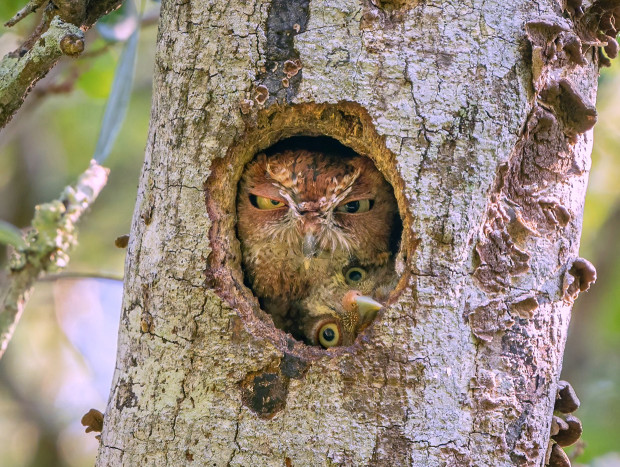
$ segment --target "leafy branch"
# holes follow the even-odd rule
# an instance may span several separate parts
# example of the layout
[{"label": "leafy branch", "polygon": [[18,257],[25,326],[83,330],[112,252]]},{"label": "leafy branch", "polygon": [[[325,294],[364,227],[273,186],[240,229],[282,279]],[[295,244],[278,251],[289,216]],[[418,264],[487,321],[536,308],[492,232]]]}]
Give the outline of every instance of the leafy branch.
[{"label": "leafy branch", "polygon": [[[80,176],[75,185],[67,186],[59,198],[36,207],[35,214],[24,241],[18,231],[9,224],[0,223],[0,243],[8,243],[14,246],[16,253],[9,266],[9,272],[6,283],[0,291],[0,359],[6,349],[36,281],[46,273],[55,272],[66,267],[69,261],[68,251],[77,241],[76,225],[81,216],[95,200],[107,181],[109,170],[99,165],[108,157],[124,120],[129,102],[134,75],[139,31],[140,16],[133,8],[130,13],[137,16],[136,26],[126,42],[117,67],[110,95],[106,107],[96,148],[89,168]],[[44,37],[59,20],[55,18]]]}]

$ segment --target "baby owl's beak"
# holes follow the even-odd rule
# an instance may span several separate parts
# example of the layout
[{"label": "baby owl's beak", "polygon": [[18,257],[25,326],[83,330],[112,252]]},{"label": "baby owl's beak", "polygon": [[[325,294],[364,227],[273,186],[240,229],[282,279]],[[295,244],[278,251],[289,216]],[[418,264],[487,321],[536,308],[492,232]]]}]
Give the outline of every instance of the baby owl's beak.
[{"label": "baby owl's beak", "polygon": [[343,296],[342,305],[347,310],[356,310],[360,319],[359,321],[361,327],[368,324],[376,317],[377,312],[384,306],[371,297],[362,295],[358,290],[351,290]]},{"label": "baby owl's beak", "polygon": [[377,311],[384,306],[370,297],[361,295],[355,298],[355,302],[357,303],[358,307],[358,311],[360,315],[361,322],[365,322],[374,319],[377,313]]}]

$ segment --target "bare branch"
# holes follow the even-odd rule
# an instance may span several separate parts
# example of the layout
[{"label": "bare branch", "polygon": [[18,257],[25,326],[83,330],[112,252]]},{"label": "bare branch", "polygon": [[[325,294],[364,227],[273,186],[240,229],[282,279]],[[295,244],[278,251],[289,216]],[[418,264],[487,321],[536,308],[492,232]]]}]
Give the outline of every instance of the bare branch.
[{"label": "bare branch", "polygon": [[31,0],[27,5],[20,10],[9,20],[3,25],[10,28],[26,17],[31,13],[35,11],[45,3],[48,1],[46,0]]},{"label": "bare branch", "polygon": [[121,4],[123,0],[100,0],[98,1],[90,1],[87,8],[82,26],[85,28],[90,28],[101,17],[105,15],[118,8]]},{"label": "bare branch", "polygon": [[10,263],[10,272],[7,277],[6,283],[0,292],[0,359],[4,353],[31,292],[34,284],[41,274],[57,271],[67,266],[69,260],[68,252],[75,243],[77,238],[76,225],[81,216],[95,200],[107,181],[109,170],[92,161],[90,167],[80,176],[75,185],[67,186],[59,198],[48,203],[36,206],[31,229],[28,233],[25,247],[19,249],[16,258]]},{"label": "bare branch", "polygon": [[91,279],[110,280],[119,282],[123,282],[123,275],[113,273],[97,272],[62,272],[60,273],[50,274],[46,276],[38,279],[41,281],[50,282],[61,280],[80,280]]}]

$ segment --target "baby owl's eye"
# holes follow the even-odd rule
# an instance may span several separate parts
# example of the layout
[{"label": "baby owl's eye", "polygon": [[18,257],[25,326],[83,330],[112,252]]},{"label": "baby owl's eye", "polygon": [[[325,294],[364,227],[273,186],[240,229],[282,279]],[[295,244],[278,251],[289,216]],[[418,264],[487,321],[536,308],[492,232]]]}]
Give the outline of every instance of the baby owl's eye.
[{"label": "baby owl's eye", "polygon": [[372,207],[374,203],[374,200],[368,199],[363,199],[359,200],[352,201],[339,205],[336,209],[337,212],[350,213],[363,213],[369,211]]},{"label": "baby owl's eye", "polygon": [[286,206],[284,202],[256,195],[250,194],[249,198],[252,205],[262,210],[272,210]]},{"label": "baby owl's eye", "polygon": [[323,325],[319,328],[318,337],[318,341],[324,348],[328,348],[333,347],[339,345],[341,341],[341,337],[339,328],[337,324],[333,322],[330,322]]},{"label": "baby owl's eye", "polygon": [[366,275],[366,271],[363,269],[358,267],[354,267],[347,270],[345,274],[345,278],[346,282],[350,285],[354,285],[365,279]]}]

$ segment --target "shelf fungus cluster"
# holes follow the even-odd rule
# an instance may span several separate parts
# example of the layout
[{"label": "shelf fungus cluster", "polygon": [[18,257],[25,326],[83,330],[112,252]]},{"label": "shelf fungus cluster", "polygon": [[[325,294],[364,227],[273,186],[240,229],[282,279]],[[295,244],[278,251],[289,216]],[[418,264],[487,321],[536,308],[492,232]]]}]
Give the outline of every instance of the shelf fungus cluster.
[{"label": "shelf fungus cluster", "polygon": [[[587,138],[584,134],[592,129],[597,119],[597,113],[586,86],[575,77],[579,68],[605,65],[605,61],[617,55],[616,23],[620,18],[620,1],[595,1],[586,8],[579,0],[567,2],[564,16],[547,15],[532,19],[526,24],[525,33],[530,45],[533,100],[523,130],[508,161],[499,167],[495,185],[490,194],[486,217],[475,250],[476,261],[474,275],[482,291],[488,294],[503,292],[512,287],[517,279],[531,270],[531,253],[535,243],[542,241],[558,243],[567,230],[578,228],[578,215],[565,206],[566,188],[587,173],[587,164],[577,155]],[[574,299],[579,291],[584,291],[597,278],[593,265],[580,258],[575,260],[568,248],[560,248],[559,259],[567,273],[564,279],[565,297]]]},{"label": "shelf fungus cluster", "polygon": [[551,441],[548,449],[546,465],[550,467],[571,467],[570,460],[562,448],[573,445],[578,441],[582,434],[582,425],[580,420],[571,414],[579,408],[580,402],[575,393],[571,385],[565,381],[558,382],[558,389],[554,409],[554,413],[551,424]]}]

